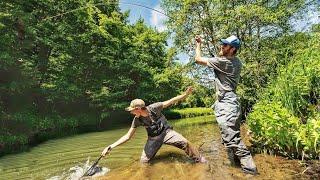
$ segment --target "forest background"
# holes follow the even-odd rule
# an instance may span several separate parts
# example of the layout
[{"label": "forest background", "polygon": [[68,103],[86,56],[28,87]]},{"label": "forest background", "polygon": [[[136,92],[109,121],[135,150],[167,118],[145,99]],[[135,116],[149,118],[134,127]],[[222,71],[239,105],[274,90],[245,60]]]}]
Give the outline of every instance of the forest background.
[{"label": "forest background", "polygon": [[[240,84],[237,90],[242,106],[243,121],[248,124],[256,148],[296,158],[319,158],[320,148],[320,30],[319,21],[304,24],[307,28],[297,29],[303,25],[294,23],[306,17],[310,12],[319,15],[319,1],[309,0],[285,0],[281,1],[247,0],[232,1],[204,0],[161,0],[161,7],[166,16],[166,29],[161,31],[146,24],[142,17],[134,23],[129,22],[129,11],[123,12],[119,8],[120,1],[75,0],[61,1],[44,0],[16,1],[0,1],[0,113],[1,117],[0,136],[0,155],[23,149],[31,144],[36,144],[45,140],[77,132],[83,132],[107,129],[113,121],[129,122],[131,117],[123,110],[134,97],[144,99],[147,104],[158,101],[162,101],[181,93],[189,84],[195,87],[195,93],[177,108],[210,107],[215,101],[211,70],[194,64],[194,36],[199,33],[205,40],[203,51],[206,56],[213,56],[218,53],[219,39],[235,34],[243,41],[239,54],[244,65],[241,74]],[[182,64],[178,59],[180,52],[190,56],[190,60]],[[208,109],[190,109],[188,114],[200,114]],[[168,47],[167,39],[172,39],[173,43]],[[175,116],[176,112],[167,112],[168,116]]]}]

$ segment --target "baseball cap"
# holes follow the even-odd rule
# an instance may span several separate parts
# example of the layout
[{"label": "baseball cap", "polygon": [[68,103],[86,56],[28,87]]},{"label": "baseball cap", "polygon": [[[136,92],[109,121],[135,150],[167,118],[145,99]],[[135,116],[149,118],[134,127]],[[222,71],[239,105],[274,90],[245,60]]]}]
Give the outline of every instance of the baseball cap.
[{"label": "baseball cap", "polygon": [[125,108],[126,111],[131,111],[137,108],[140,108],[145,107],[145,102],[141,99],[135,99],[133,100],[132,100],[129,107]]},{"label": "baseball cap", "polygon": [[241,48],[240,47],[240,40],[234,35],[231,36],[225,39],[221,39],[220,42],[222,44],[226,44],[236,48],[237,49]]}]

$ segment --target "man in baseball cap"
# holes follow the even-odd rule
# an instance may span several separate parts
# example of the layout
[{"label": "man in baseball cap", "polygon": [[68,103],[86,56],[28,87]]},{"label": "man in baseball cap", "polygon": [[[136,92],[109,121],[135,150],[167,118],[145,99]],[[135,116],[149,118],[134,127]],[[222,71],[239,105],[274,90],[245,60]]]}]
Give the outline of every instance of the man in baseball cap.
[{"label": "man in baseball cap", "polygon": [[215,80],[213,81],[216,88],[216,102],[212,106],[215,112],[217,122],[220,128],[222,138],[222,142],[225,146],[228,154],[228,157],[232,165],[240,164],[243,171],[250,174],[257,174],[258,171],[251,154],[241,139],[240,134],[240,103],[237,96],[236,91],[240,77],[240,74],[242,66],[241,60],[235,55],[240,47],[240,40],[235,36],[233,35],[225,39],[220,39],[220,49],[218,57],[211,57],[209,58],[201,56],[201,40],[200,36],[196,36],[196,55],[195,57],[196,63],[212,68],[213,70]]},{"label": "man in baseball cap", "polygon": [[233,35],[225,39],[221,39],[220,42],[221,45],[230,45],[230,46],[235,48],[238,49],[240,48],[240,40],[235,36]]},{"label": "man in baseball cap", "polygon": [[123,143],[129,140],[134,134],[138,126],[144,126],[146,130],[148,135],[148,139],[145,146],[140,159],[141,163],[146,163],[150,161],[156,154],[162,145],[163,144],[171,145],[184,150],[186,154],[196,162],[205,163],[206,159],[202,156],[200,154],[197,148],[196,148],[185,138],[180,134],[172,129],[172,128],[168,123],[166,117],[160,112],[164,109],[178,102],[183,100],[192,93],[192,88],[188,86],[188,89],[182,94],[166,101],[154,103],[145,107],[145,102],[141,99],[135,99],[131,101],[130,106],[125,109],[135,116],[132,123],[131,127],[128,132],[128,133],[112,144],[106,147],[100,155],[104,156],[108,153],[114,148]]},{"label": "man in baseball cap", "polygon": [[125,109],[127,111],[131,111],[137,108],[144,108],[145,106],[145,102],[141,99],[135,99],[131,101],[130,106]]}]

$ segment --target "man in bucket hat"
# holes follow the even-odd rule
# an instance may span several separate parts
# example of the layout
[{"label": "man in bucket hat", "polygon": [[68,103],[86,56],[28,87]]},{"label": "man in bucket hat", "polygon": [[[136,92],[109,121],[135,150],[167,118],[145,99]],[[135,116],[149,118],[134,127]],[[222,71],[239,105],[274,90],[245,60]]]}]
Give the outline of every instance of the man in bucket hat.
[{"label": "man in bucket hat", "polygon": [[220,49],[218,57],[206,58],[201,56],[201,40],[200,36],[196,36],[196,55],[195,57],[196,63],[212,68],[214,73],[216,96],[216,101],[213,106],[215,113],[216,119],[219,125],[223,143],[227,149],[228,157],[232,164],[235,165],[239,160],[243,171],[250,174],[257,174],[257,169],[250,152],[243,143],[240,136],[240,104],[237,96],[235,92],[239,81],[242,64],[240,60],[236,55],[237,52],[240,47],[240,40],[236,36],[232,35],[226,39],[220,39]]},{"label": "man in bucket hat", "polygon": [[138,126],[144,126],[146,130],[148,135],[148,139],[141,156],[140,160],[142,163],[146,163],[150,161],[156,154],[162,145],[163,144],[171,145],[184,150],[186,154],[196,162],[205,163],[206,161],[204,157],[200,155],[197,149],[185,138],[180,134],[173,130],[171,126],[168,123],[166,117],[160,112],[164,109],[178,102],[183,100],[191,94],[193,88],[189,87],[184,93],[169,100],[163,102],[159,102],[146,106],[144,101],[140,99],[135,99],[131,101],[130,106],[125,109],[135,116],[132,123],[131,127],[128,132],[128,133],[112,144],[106,147],[100,155],[104,156],[108,153],[114,148],[123,143],[129,140],[134,134]]}]

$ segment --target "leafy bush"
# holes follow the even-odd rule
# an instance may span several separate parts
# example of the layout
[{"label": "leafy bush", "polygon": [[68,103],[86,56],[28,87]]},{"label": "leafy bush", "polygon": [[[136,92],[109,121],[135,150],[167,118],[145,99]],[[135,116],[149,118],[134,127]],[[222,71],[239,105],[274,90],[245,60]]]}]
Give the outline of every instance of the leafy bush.
[{"label": "leafy bush", "polygon": [[4,142],[3,143],[10,146],[11,145],[17,144],[21,144],[24,145],[28,143],[28,139],[26,135],[12,135],[10,136],[0,136],[0,142]]},{"label": "leafy bush", "polygon": [[31,131],[37,132],[46,130],[51,129],[57,129],[70,128],[74,128],[79,126],[79,122],[80,120],[85,121],[86,117],[82,117],[82,115],[79,115],[79,117],[61,117],[61,116],[57,114],[45,115],[47,116],[40,115],[36,113],[29,109],[30,110],[27,110],[15,113],[12,116],[12,120],[21,123],[31,129],[33,130]]},{"label": "leafy bush", "polygon": [[288,65],[279,67],[279,76],[271,82],[262,94],[260,94],[260,101],[254,107],[253,113],[249,114],[248,121],[249,126],[253,133],[253,138],[257,145],[262,148],[289,156],[313,158],[320,157],[320,127],[319,129],[320,121],[320,58],[319,52],[320,46],[320,34],[311,35],[310,40],[305,42],[307,47],[302,49],[298,46],[291,46],[296,49],[294,56],[287,57]]},{"label": "leafy bush", "polygon": [[312,118],[308,119],[307,123],[305,124],[301,124],[301,129],[300,127],[299,131],[295,132],[296,142],[296,148],[298,153],[302,155],[303,159],[306,155],[309,158],[316,158],[320,156],[320,138],[319,140],[320,134],[320,116],[319,116]]},{"label": "leafy bush", "polygon": [[285,155],[295,153],[295,145],[296,141],[295,132],[297,132],[299,128],[300,123],[298,118],[292,115],[287,109],[282,106],[280,102],[269,102],[264,101],[256,104],[253,111],[248,118],[248,124],[250,129],[253,133],[253,137],[257,145],[266,149],[284,154]]},{"label": "leafy bush", "polygon": [[[27,136],[23,134],[15,135],[9,134],[2,132],[0,135],[0,156],[4,154],[9,152],[13,152],[17,150],[23,149],[28,142],[29,142]],[[3,130],[2,128],[1,130]]]}]

